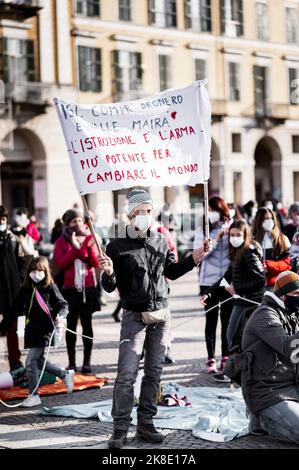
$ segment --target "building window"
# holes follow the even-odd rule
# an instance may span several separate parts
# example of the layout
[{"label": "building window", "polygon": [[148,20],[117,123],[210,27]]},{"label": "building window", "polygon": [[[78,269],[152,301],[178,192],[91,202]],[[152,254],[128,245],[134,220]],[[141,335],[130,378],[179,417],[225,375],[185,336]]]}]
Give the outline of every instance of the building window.
[{"label": "building window", "polygon": [[142,88],[142,72],[141,53],[137,52],[124,51],[114,50],[113,53],[113,75],[114,93],[118,100],[125,97],[126,94],[140,91],[140,88]]},{"label": "building window", "polygon": [[254,66],[254,92],[255,96],[256,116],[266,116],[268,113],[268,96],[267,92],[268,86],[268,81],[269,71],[268,67],[262,66]]},{"label": "building window", "polygon": [[237,37],[243,35],[243,0],[220,0],[221,16],[221,30],[222,34],[232,37]]},{"label": "building window", "polygon": [[230,101],[240,101],[240,65],[237,63],[233,62],[229,62],[229,91],[230,89],[229,97]]},{"label": "building window", "polygon": [[206,78],[207,78],[207,72],[206,61],[203,59],[195,58],[195,80],[202,80]]},{"label": "building window", "polygon": [[2,66],[3,72],[3,80],[5,83],[14,82],[32,82],[36,80],[34,56],[34,42],[31,40],[27,40],[11,38],[2,38],[2,52],[3,50],[2,58],[3,62]]},{"label": "building window", "polygon": [[205,32],[211,32],[212,25],[211,16],[211,0],[185,0],[185,25],[186,29],[191,30]]},{"label": "building window", "polygon": [[287,43],[297,43],[298,41],[298,22],[297,18],[298,14],[296,8],[287,7],[286,10],[286,39]]},{"label": "building window", "polygon": [[299,153],[299,135],[293,135],[292,138],[292,152],[295,153]]},{"label": "building window", "polygon": [[87,91],[98,92],[102,91],[102,82],[101,59],[101,49],[95,48],[91,48],[83,46],[78,46],[79,72],[79,89],[82,91]]},{"label": "building window", "polygon": [[90,17],[100,16],[100,1],[98,0],[76,0],[76,14],[79,15]]},{"label": "building window", "polygon": [[241,145],[241,134],[239,133],[232,133],[232,152],[235,153],[241,153],[242,150]]},{"label": "building window", "polygon": [[131,8],[131,0],[119,0],[118,7],[119,5],[119,19],[125,21],[131,21],[132,17],[130,16],[132,15]]},{"label": "building window", "polygon": [[257,34],[257,38],[262,41],[267,41],[269,38],[269,23],[268,6],[266,3],[262,2],[257,2],[256,5],[256,14]]},{"label": "building window", "polygon": [[162,91],[171,87],[171,60],[170,56],[166,55],[159,55],[159,75],[160,91]]},{"label": "building window", "polygon": [[294,194],[293,201],[299,201],[299,172],[293,172],[293,180]]},{"label": "building window", "polygon": [[299,69],[297,68],[289,68],[289,101],[291,105],[298,105],[299,103],[298,97],[299,95]]},{"label": "building window", "polygon": [[149,20],[151,25],[162,27],[176,27],[177,23],[176,0],[149,0]]}]

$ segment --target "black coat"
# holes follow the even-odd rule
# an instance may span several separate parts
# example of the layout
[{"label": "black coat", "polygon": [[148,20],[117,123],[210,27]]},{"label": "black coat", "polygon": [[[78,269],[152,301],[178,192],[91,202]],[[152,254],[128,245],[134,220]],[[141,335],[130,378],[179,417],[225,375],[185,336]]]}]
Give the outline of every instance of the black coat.
[{"label": "black coat", "polygon": [[165,236],[157,232],[149,231],[147,238],[131,238],[128,234],[128,228],[126,238],[118,238],[113,240],[107,245],[106,254],[112,259],[114,267],[114,275],[110,278],[104,273],[102,277],[102,283],[103,287],[107,292],[111,292],[117,287],[119,291],[123,308],[137,312],[148,311],[153,311],[161,309],[168,305],[168,299],[169,287],[166,278],[173,280],[178,278],[192,269],[195,265],[192,255],[189,256],[177,263],[174,255],[170,250]]},{"label": "black coat", "polygon": [[[40,306],[34,294],[34,288],[35,284],[33,284],[31,288],[22,286],[13,305],[12,315],[10,315],[10,320],[19,316],[25,315],[25,331],[24,348],[43,347],[49,345],[49,337],[54,328],[54,321],[58,313],[61,316],[66,317],[68,313],[68,304],[61,294],[57,286],[53,284],[47,287],[38,287],[39,292],[50,309],[52,320],[49,317]],[[8,322],[5,327],[9,326]]]},{"label": "black coat", "polygon": [[[265,283],[265,275],[263,266],[261,261],[262,257],[262,251],[259,245],[255,243],[251,245],[239,262],[232,260],[229,266],[223,277],[229,284],[232,283],[235,289],[236,293],[242,297],[255,301],[260,302],[263,296]],[[220,280],[208,289],[206,293],[213,295],[221,282],[222,278]]]},{"label": "black coat", "polygon": [[18,245],[15,237],[9,229],[3,238],[1,235],[0,244],[0,292],[2,296],[0,303],[2,307],[0,313],[6,315],[14,300],[20,288],[20,284],[21,282],[17,262],[17,256],[16,254]]},{"label": "black coat", "polygon": [[242,339],[242,352],[247,358],[247,365],[241,375],[242,387],[242,392],[249,411],[256,414],[262,410],[281,401],[288,400],[299,401],[299,370],[298,363],[292,362],[290,357],[294,349],[293,345],[298,347],[299,333],[299,321],[295,314],[290,314],[278,297],[267,291],[260,306],[253,312],[244,329]]}]

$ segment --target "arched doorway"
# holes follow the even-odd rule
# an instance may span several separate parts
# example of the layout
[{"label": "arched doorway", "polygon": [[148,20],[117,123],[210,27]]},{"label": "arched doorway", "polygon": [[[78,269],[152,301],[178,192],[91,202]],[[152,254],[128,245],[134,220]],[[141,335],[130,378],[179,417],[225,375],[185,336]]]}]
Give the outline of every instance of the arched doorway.
[{"label": "arched doorway", "polygon": [[[212,139],[211,149],[210,172],[210,177],[208,182],[209,196],[215,195],[219,195],[221,191],[222,184],[221,180],[220,165],[220,158],[219,149],[215,142]],[[190,203],[192,207],[197,203],[204,201],[204,192],[203,185],[202,184],[198,185],[189,187],[189,193]]]},{"label": "arched doorway", "polygon": [[254,156],[255,160],[255,181],[256,199],[259,204],[266,200],[273,199],[281,200],[282,196],[281,181],[281,152],[278,144],[272,137],[266,136],[259,141],[256,147]]},{"label": "arched doorway", "polygon": [[[44,148],[40,140],[32,131],[25,129],[15,129],[11,140],[11,134],[7,135],[3,143],[1,169],[1,195],[2,203],[7,209],[12,217],[16,210],[21,207],[27,208],[30,213],[35,213],[41,222],[47,223],[47,198],[46,175],[46,161]],[[5,147],[5,142],[10,142],[14,143]]]}]

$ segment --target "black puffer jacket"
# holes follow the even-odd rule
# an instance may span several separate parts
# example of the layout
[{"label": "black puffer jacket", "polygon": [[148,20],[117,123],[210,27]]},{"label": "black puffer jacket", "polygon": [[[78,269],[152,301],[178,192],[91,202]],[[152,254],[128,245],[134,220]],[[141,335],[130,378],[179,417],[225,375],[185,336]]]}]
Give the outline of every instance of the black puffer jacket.
[{"label": "black puffer jacket", "polygon": [[166,278],[173,280],[178,278],[192,269],[195,265],[192,255],[189,256],[177,263],[174,254],[169,250],[167,240],[162,234],[149,230],[147,238],[131,238],[128,234],[128,227],[126,238],[118,238],[113,240],[107,245],[106,254],[112,259],[114,268],[114,275],[110,278],[104,273],[102,277],[102,283],[103,287],[107,292],[111,292],[117,287],[120,293],[123,308],[137,312],[158,310],[167,306],[168,302],[167,297],[169,292],[169,288]]},{"label": "black puffer jacket", "polygon": [[212,296],[217,288],[218,288],[223,278],[230,284],[231,282],[235,289],[236,293],[242,297],[255,301],[260,302],[263,296],[265,283],[265,275],[263,266],[261,261],[262,257],[262,251],[259,244],[256,243],[251,245],[242,258],[240,262],[232,261],[229,266],[223,277],[208,289],[206,293]]},{"label": "black puffer jacket", "polygon": [[242,354],[246,357],[247,365],[241,373],[242,381],[242,392],[248,408],[252,413],[257,414],[262,410],[281,401],[288,400],[299,401],[299,370],[298,363],[292,362],[290,357],[296,345],[298,349],[299,333],[299,321],[295,314],[290,314],[280,299],[271,292],[266,292],[261,304],[253,313],[246,324],[242,338]]},{"label": "black puffer jacket", "polygon": [[11,313],[8,318],[2,321],[0,327],[0,331],[5,332],[13,321],[19,316],[26,315],[25,326],[24,348],[43,347],[49,345],[49,337],[54,328],[53,323],[58,313],[61,317],[66,317],[68,313],[68,304],[61,294],[57,286],[53,284],[46,287],[38,287],[38,291],[49,308],[51,313],[52,321],[40,306],[34,294],[34,288],[37,284],[33,284],[32,287],[22,287],[17,295],[13,305]]}]

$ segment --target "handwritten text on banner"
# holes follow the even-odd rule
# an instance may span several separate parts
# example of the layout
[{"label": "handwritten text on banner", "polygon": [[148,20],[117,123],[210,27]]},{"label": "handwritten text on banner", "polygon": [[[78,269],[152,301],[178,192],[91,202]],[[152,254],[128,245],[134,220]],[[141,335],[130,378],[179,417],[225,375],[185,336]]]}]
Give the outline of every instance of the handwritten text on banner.
[{"label": "handwritten text on banner", "polygon": [[211,142],[211,112],[209,99],[203,82],[197,82],[183,89],[168,90],[144,99],[140,99],[135,101],[93,105],[80,105],[67,103],[58,98],[54,99],[66,142],[76,187],[81,195],[100,191],[113,190],[135,186],[166,186],[195,185],[209,179],[209,169]]}]

